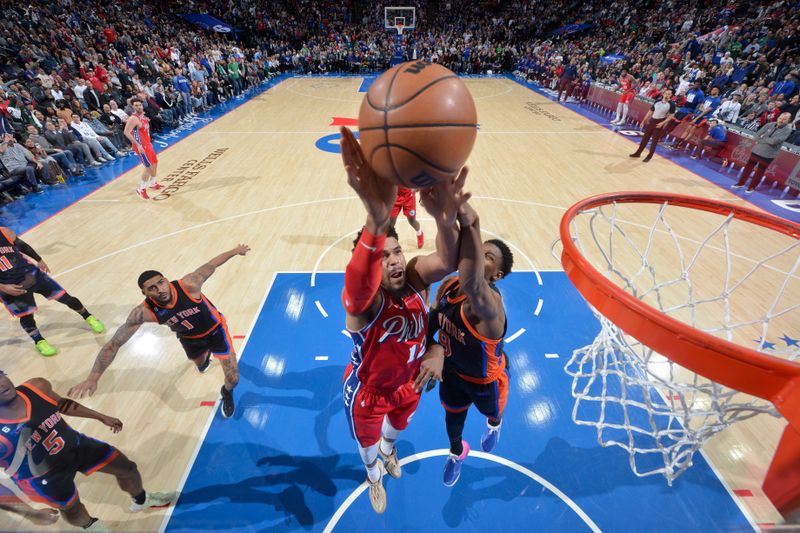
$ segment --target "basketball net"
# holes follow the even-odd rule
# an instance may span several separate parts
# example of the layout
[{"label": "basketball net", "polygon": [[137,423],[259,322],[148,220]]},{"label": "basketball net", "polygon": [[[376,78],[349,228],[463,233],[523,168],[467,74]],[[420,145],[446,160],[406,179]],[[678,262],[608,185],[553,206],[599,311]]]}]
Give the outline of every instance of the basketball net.
[{"label": "basketball net", "polygon": [[[646,206],[650,209],[628,212],[626,204],[612,203],[580,212],[570,223],[570,237],[575,246],[607,280],[646,304],[697,329],[742,345],[757,339],[757,351],[793,361],[800,359],[800,348],[788,342],[778,346],[779,335],[800,324],[800,240],[777,235],[779,243],[758,260],[734,252],[732,243],[742,245],[741,230],[752,225],[727,216],[700,214],[696,224],[690,215],[693,211],[665,203]],[[573,422],[596,428],[599,445],[620,447],[628,452],[630,467],[637,476],[664,475],[669,485],[692,464],[693,455],[709,438],[734,423],[763,413],[780,416],[770,402],[736,391],[702,377],[659,354],[627,334],[591,305],[601,329],[592,343],[574,351],[564,369],[572,378]],[[747,317],[733,317],[740,308],[743,290],[747,300],[754,290],[765,303]],[[719,275],[708,281],[709,259]],[[691,237],[677,233],[674,222],[691,233]],[[653,217],[651,223],[642,223],[642,212]],[[769,287],[765,287],[764,274],[769,274]],[[764,247],[754,246],[754,254]]]}]

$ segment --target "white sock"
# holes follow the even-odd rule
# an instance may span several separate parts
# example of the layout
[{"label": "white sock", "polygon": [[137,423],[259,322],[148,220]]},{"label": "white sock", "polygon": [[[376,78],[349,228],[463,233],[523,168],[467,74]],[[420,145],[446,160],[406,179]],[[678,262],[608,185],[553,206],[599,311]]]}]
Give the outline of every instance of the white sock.
[{"label": "white sock", "polygon": [[625,122],[627,117],[629,108],[628,104],[623,104],[623,112],[621,120],[623,122]]},{"label": "white sock", "polygon": [[381,438],[380,443],[380,452],[387,456],[391,454],[394,447],[394,443],[392,442],[387,441],[385,438]]},{"label": "white sock", "polygon": [[377,482],[380,479],[381,475],[380,469],[381,467],[380,463],[376,460],[372,467],[366,466],[367,474],[369,480],[373,483]]},{"label": "white sock", "polygon": [[156,180],[155,176],[151,176],[149,180],[148,186],[152,187],[153,186],[156,184]]},{"label": "white sock", "polygon": [[415,233],[418,235],[422,235],[423,233],[422,229],[419,230]]},{"label": "white sock", "polygon": [[139,184],[138,190],[142,190],[146,188],[146,183],[144,180],[140,180],[140,186]]}]

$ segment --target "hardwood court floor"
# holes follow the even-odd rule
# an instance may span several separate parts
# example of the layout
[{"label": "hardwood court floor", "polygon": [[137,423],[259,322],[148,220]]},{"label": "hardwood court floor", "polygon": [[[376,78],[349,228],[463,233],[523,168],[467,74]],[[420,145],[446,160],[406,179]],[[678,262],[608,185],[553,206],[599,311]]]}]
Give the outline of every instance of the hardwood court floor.
[{"label": "hardwood court floor", "polygon": [[[62,352],[51,360],[39,357],[15,320],[2,321],[3,368],[17,384],[32,376],[45,376],[62,395],[87,374],[99,349],[142,298],[135,280],[144,269],[157,269],[174,280],[238,243],[250,244],[252,252],[221,267],[203,290],[226,316],[233,335],[245,335],[275,271],[343,270],[349,257],[351,236],[364,222],[363,206],[347,186],[339,155],[315,148],[318,139],[337,132],[330,117],[356,117],[363,93],[357,93],[361,78],[292,78],[281,83],[159,155],[159,177],[176,176],[177,190],[161,201],[142,202],[134,193],[139,167],[35,228],[24,236],[47,261],[60,283],[106,323],[109,332],[95,337],[72,312],[57,304],[42,302],[37,319],[43,332]],[[647,165],[627,157],[634,147],[628,140],[507,79],[470,79],[466,81],[476,100],[481,130],[471,158],[468,184],[485,230],[513,244],[519,269],[560,269],[550,250],[563,211],[580,198],[607,191],[626,190],[672,191],[733,202],[742,200],[659,156]],[[217,362],[205,376],[196,374],[167,328],[143,327],[120,352],[87,405],[122,419],[126,429],[114,437],[96,421],[69,420],[76,429],[112,442],[138,463],[148,489],[173,491],[178,485],[212,409],[198,404],[215,399],[223,376]],[[759,522],[777,522],[780,518],[760,493],[760,484],[782,428],[782,421],[762,416],[713,438],[705,450],[731,488],[750,488],[756,495],[745,502]],[[128,498],[109,479],[97,474],[89,479],[78,478],[80,492],[89,509],[119,531],[157,531],[164,513],[127,515]],[[401,220],[397,227],[409,258],[416,253],[411,229]],[[5,514],[0,516],[0,530],[29,528]],[[432,250],[434,225],[423,216],[427,250]]]}]

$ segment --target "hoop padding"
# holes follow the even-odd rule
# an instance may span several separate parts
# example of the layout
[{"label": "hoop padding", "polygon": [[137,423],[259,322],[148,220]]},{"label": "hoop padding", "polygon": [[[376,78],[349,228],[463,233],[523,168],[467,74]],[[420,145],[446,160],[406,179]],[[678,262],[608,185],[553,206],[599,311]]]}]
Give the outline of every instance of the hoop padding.
[{"label": "hoop padding", "polygon": [[568,209],[560,222],[560,236],[562,247],[561,261],[566,274],[589,304],[626,334],[675,363],[711,381],[771,402],[789,424],[785,431],[764,483],[764,490],[779,510],[785,514],[800,506],[800,363],[767,355],[697,329],[674,318],[640,300],[609,279],[587,260],[579,248],[579,242],[570,233],[572,222],[579,214],[613,204],[665,204],[713,213],[754,224],[800,241],[800,226],[775,216],[744,207],[690,196],[655,192],[618,192],[598,195],[582,200]]}]

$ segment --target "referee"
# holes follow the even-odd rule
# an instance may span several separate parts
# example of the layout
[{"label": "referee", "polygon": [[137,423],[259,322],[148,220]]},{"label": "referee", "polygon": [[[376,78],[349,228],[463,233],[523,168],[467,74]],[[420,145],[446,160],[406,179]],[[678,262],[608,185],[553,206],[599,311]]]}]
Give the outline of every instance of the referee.
[{"label": "referee", "polygon": [[665,89],[660,100],[654,102],[644,120],[646,124],[643,138],[636,152],[629,155],[633,158],[638,158],[646,147],[648,142],[652,139],[652,141],[648,155],[644,158],[643,162],[650,162],[658,144],[658,143],[666,131],[662,126],[669,123],[670,119],[674,116],[676,109],[675,103],[671,100],[673,93],[671,89]]}]

